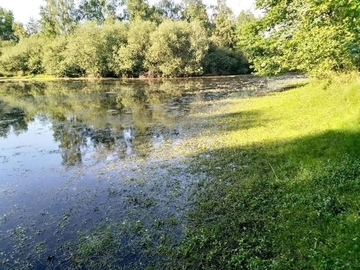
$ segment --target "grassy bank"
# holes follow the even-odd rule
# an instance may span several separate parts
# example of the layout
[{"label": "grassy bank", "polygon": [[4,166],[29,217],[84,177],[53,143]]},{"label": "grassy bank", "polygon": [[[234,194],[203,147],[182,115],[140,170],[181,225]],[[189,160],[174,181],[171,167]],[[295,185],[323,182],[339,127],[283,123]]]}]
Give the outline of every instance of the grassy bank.
[{"label": "grassy bank", "polygon": [[245,100],[231,99],[223,101],[219,109],[211,116],[205,113],[198,113],[199,120],[205,121],[207,129],[188,143],[201,145],[203,151],[196,156],[193,165],[195,171],[207,174],[200,183],[194,198],[194,207],[189,217],[187,236],[177,253],[179,263],[173,268],[205,269],[360,269],[360,83],[353,78],[339,77],[331,80],[314,81],[304,86],[284,92]]}]

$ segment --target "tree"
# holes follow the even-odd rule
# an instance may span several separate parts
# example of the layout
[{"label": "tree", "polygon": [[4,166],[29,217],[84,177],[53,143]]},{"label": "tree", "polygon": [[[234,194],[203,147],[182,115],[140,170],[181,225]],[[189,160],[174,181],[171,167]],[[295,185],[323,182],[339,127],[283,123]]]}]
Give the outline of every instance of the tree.
[{"label": "tree", "polygon": [[77,77],[85,75],[85,69],[81,68],[79,64],[75,62],[75,59],[69,57],[69,53],[67,48],[69,44],[69,37],[63,35],[59,35],[50,41],[46,43],[44,50],[43,63],[46,73],[60,77]]},{"label": "tree", "polygon": [[208,75],[225,75],[244,74],[249,73],[249,64],[246,58],[242,52],[238,50],[234,50],[226,47],[218,47],[214,45],[211,45],[210,48],[203,61],[204,73]]},{"label": "tree", "polygon": [[116,53],[115,58],[116,63],[115,68],[117,74],[125,76],[138,77],[142,73],[146,71],[146,69],[144,65],[145,61],[145,55],[150,46],[150,36],[152,32],[156,30],[156,26],[154,22],[138,20],[134,20],[130,25],[129,30],[127,34],[127,44],[119,48],[118,52]]},{"label": "tree", "polygon": [[41,23],[40,21],[35,19],[32,17],[31,17],[25,27],[26,31],[28,35],[32,35],[35,34],[40,33],[41,29]]},{"label": "tree", "polygon": [[249,10],[241,10],[236,19],[236,27],[239,28],[248,23],[254,22],[256,19],[255,15]]},{"label": "tree", "polygon": [[126,43],[127,33],[127,25],[121,22],[111,23],[110,22],[100,26],[95,23],[97,22],[87,22],[77,28],[73,35],[69,35],[68,44],[66,50],[64,53],[64,60],[67,66],[83,70],[86,75],[100,77],[115,76],[114,66],[117,64],[114,61],[114,56],[120,47]]},{"label": "tree", "polygon": [[130,22],[137,20],[152,20],[155,12],[155,9],[151,7],[150,6],[147,1],[148,0],[126,0],[126,11],[127,17]]},{"label": "tree", "polygon": [[225,47],[233,47],[235,44],[235,39],[234,35],[235,27],[233,16],[234,16],[232,11],[226,4],[226,0],[217,0],[217,5],[215,9],[216,14],[215,15],[215,28],[212,36],[212,40],[215,45]]},{"label": "tree", "polygon": [[176,3],[172,0],[160,0],[155,6],[155,10],[165,18],[170,19],[176,20],[180,20],[181,16],[181,13],[182,9],[181,5]]},{"label": "tree", "polygon": [[39,74],[44,71],[42,63],[43,46],[44,41],[40,36],[35,35],[28,38],[24,38],[19,41],[15,46],[9,46],[2,49],[2,54],[0,58],[0,64],[1,70],[5,70],[3,71],[13,73],[21,72],[21,74]]},{"label": "tree", "polygon": [[41,32],[48,36],[53,37],[57,35],[64,34],[68,34],[73,32],[77,24],[78,16],[76,8],[73,0],[45,0],[45,5],[40,7],[41,25]]},{"label": "tree", "polygon": [[15,37],[13,29],[14,17],[12,11],[7,10],[0,7],[0,39],[5,40],[16,40],[16,35]]},{"label": "tree", "polygon": [[210,23],[209,18],[207,14],[207,10],[206,7],[201,0],[183,0],[183,4],[184,6],[183,10],[182,19],[188,22],[192,22],[196,21],[200,22],[202,26],[206,29],[210,27]]},{"label": "tree", "polygon": [[263,73],[279,73],[294,70],[319,73],[329,70],[349,70],[360,67],[359,56],[359,43],[360,39],[358,19],[360,15],[360,5],[359,1],[337,0],[294,0],[290,1],[286,0],[257,0],[257,7],[264,10],[264,16],[255,22],[240,28],[238,32],[239,42],[239,47],[245,49],[251,58],[257,71]]},{"label": "tree", "polygon": [[190,23],[182,21],[175,21],[165,20],[150,36],[151,46],[146,54],[146,65],[151,73],[167,76],[173,76],[194,75],[203,73],[202,62],[208,48],[208,40],[206,31],[201,24],[197,21]]},{"label": "tree", "polygon": [[110,0],[81,0],[80,5],[79,3],[78,15],[80,20],[98,21],[96,22],[101,23],[103,23],[108,17],[114,18],[123,19],[122,18],[118,16],[117,12],[118,8],[122,6],[122,1]]},{"label": "tree", "polygon": [[15,38],[16,41],[17,39],[17,41],[23,38],[28,37],[28,34],[22,23],[20,23],[14,22],[12,27],[13,29],[14,34]]}]

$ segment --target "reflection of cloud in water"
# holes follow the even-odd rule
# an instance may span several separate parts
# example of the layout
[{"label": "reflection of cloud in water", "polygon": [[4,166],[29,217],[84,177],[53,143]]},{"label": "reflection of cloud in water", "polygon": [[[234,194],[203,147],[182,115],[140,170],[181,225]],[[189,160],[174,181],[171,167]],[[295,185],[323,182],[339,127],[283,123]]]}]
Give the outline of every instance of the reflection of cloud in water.
[{"label": "reflection of cloud in water", "polygon": [[126,146],[126,155],[131,155],[132,153],[132,142],[134,138],[134,133],[133,129],[128,127],[123,130],[123,134]]},{"label": "reflection of cloud in water", "polygon": [[152,144],[155,149],[159,147],[160,147],[160,145],[164,143],[165,139],[163,135],[161,134],[154,134],[152,137]]}]

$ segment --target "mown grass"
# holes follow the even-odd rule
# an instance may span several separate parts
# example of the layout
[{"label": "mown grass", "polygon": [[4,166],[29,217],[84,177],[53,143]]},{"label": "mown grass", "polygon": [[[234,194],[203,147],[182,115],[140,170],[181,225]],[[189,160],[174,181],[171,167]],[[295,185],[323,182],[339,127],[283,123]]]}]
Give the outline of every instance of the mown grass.
[{"label": "mown grass", "polygon": [[194,200],[194,208],[190,211],[186,237],[176,252],[176,262],[173,267],[177,269],[360,269],[360,82],[352,77],[343,76],[325,80],[315,80],[304,86],[288,91],[245,100],[227,99],[214,115],[210,117],[204,113],[198,115],[199,119],[206,119],[208,130],[190,142],[203,146],[203,151],[194,157],[193,170],[207,175],[199,184]]}]

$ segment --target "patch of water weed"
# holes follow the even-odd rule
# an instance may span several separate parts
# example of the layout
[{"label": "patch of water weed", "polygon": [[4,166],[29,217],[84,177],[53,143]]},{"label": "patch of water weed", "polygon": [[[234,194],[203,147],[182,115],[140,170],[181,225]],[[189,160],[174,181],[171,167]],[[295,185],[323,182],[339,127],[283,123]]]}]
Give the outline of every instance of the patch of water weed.
[{"label": "patch of water weed", "polygon": [[92,230],[78,233],[77,240],[66,245],[66,249],[69,257],[63,264],[72,269],[98,269],[102,268],[111,269],[166,269],[170,262],[168,256],[169,252],[176,242],[170,231],[179,223],[175,221],[173,215],[163,219],[154,219],[150,225],[149,221],[141,220],[134,221],[126,220],[120,223],[114,222],[100,224]]}]

